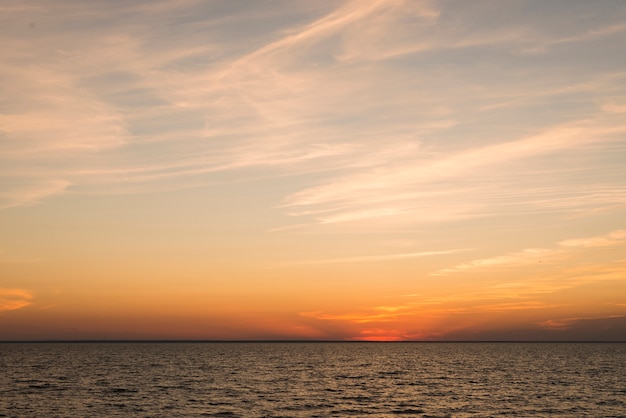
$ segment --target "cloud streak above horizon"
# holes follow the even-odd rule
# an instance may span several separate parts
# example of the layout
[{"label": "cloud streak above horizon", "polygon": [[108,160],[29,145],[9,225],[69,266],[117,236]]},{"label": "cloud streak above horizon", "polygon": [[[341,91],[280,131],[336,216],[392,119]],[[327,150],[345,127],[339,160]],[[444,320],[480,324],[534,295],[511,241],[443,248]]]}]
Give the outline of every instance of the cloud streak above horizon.
[{"label": "cloud streak above horizon", "polygon": [[449,250],[426,251],[407,253],[396,253],[390,254],[370,255],[324,259],[295,261],[288,264],[289,265],[309,265],[324,264],[347,263],[362,263],[395,260],[407,259],[452,254],[468,251],[471,249],[453,249]]},{"label": "cloud streak above horizon", "polygon": [[33,297],[32,293],[26,290],[22,289],[16,289],[0,288],[0,313],[24,308],[32,304]]},{"label": "cloud streak above horizon", "polygon": [[508,268],[540,262],[549,262],[572,256],[578,251],[586,249],[592,249],[600,247],[626,247],[626,230],[621,229],[610,232],[605,235],[578,239],[570,239],[559,242],[557,247],[551,248],[530,248],[521,250],[521,251],[493,257],[474,260],[466,263],[459,264],[453,267],[442,269],[430,274],[434,276],[452,274],[481,268],[502,267]]}]

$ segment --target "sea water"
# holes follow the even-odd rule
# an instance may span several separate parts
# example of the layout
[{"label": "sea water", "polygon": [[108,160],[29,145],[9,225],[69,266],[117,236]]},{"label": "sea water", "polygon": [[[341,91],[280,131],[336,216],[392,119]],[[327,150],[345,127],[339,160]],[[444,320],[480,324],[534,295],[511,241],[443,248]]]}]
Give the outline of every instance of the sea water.
[{"label": "sea water", "polygon": [[203,416],[226,417],[327,417],[358,416],[477,417],[504,416],[540,417],[626,417],[626,343],[0,343],[0,416],[19,417],[184,417]]}]

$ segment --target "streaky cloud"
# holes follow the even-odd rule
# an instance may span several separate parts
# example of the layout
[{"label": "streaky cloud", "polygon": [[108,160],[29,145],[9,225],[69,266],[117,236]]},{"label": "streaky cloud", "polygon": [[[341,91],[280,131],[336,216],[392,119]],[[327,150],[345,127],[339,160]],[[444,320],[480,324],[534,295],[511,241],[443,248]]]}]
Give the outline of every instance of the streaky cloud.
[{"label": "streaky cloud", "polygon": [[305,260],[292,262],[288,265],[308,265],[323,264],[346,263],[380,262],[381,261],[406,259],[441,255],[452,254],[468,251],[472,249],[465,248],[463,249],[456,249],[433,251],[427,251],[407,253],[400,253],[376,255],[372,255],[348,257],[324,259],[312,260]]},{"label": "streaky cloud", "polygon": [[0,288],[0,313],[8,311],[16,310],[31,306],[33,297],[32,293],[24,289],[6,288]]},{"label": "streaky cloud", "polygon": [[459,264],[453,267],[443,269],[430,273],[434,276],[452,274],[481,268],[502,267],[510,267],[542,261],[549,262],[554,259],[570,255],[575,250],[580,249],[613,246],[621,246],[626,245],[626,230],[616,230],[604,235],[600,236],[586,238],[565,240],[558,243],[558,246],[554,248],[535,248],[525,249],[521,251],[493,257],[474,260],[466,263]]}]

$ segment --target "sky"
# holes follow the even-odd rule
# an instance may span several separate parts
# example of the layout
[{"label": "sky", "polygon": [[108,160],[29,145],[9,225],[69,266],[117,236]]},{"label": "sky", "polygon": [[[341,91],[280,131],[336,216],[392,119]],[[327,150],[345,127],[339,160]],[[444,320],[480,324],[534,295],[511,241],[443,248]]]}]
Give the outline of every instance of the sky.
[{"label": "sky", "polygon": [[252,340],[626,340],[626,2],[619,0],[463,0],[117,1],[8,1],[0,5],[0,340],[177,339]]}]

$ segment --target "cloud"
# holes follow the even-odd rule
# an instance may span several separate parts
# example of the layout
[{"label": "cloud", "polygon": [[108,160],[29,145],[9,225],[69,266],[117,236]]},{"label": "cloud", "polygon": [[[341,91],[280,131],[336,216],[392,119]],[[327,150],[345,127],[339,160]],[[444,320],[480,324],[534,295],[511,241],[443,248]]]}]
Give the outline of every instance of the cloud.
[{"label": "cloud", "polygon": [[395,320],[400,315],[396,312],[360,313],[330,314],[316,311],[314,312],[301,312],[300,315],[309,318],[325,321],[333,321],[346,322],[360,324],[374,322],[386,322]]},{"label": "cloud", "polygon": [[2,312],[20,309],[28,306],[32,304],[33,295],[29,291],[22,289],[16,289],[0,288],[0,313]]},{"label": "cloud", "polygon": [[626,230],[616,230],[600,236],[578,239],[572,239],[559,242],[557,247],[553,248],[533,248],[498,256],[474,260],[469,262],[456,265],[456,266],[435,271],[430,275],[437,276],[458,273],[476,269],[487,269],[495,267],[504,267],[508,268],[522,265],[535,264],[539,262],[544,262],[548,263],[556,259],[572,255],[573,251],[580,249],[613,246],[620,246],[626,244]]},{"label": "cloud", "polygon": [[404,331],[400,330],[385,328],[368,328],[359,330],[359,335],[348,338],[349,341],[402,341],[413,340],[420,339],[413,336],[408,336]]},{"label": "cloud", "polygon": [[590,29],[585,32],[571,36],[558,39],[554,39],[546,42],[541,45],[534,46],[531,50],[535,52],[543,52],[546,48],[559,45],[574,43],[586,42],[609,36],[621,33],[622,32],[626,32],[626,24],[615,24],[607,26]]},{"label": "cloud", "polygon": [[[615,331],[620,329],[622,330],[626,329],[625,325],[626,317],[622,315],[612,315],[610,316],[573,317],[553,319],[539,322],[537,325],[542,329],[563,332],[569,331],[578,332],[583,331],[587,332],[592,331],[603,333],[604,332],[614,335],[612,339],[620,334],[614,334]],[[615,339],[619,340],[620,338]]]},{"label": "cloud", "polygon": [[[62,193],[131,193],[178,189],[253,178],[252,168],[271,179],[317,173],[315,180],[299,180],[280,205],[287,213],[304,218],[303,223],[333,225],[392,221],[399,225],[460,220],[505,211],[516,205],[523,210],[585,210],[624,204],[626,193],[621,183],[601,177],[595,184],[572,181],[565,172],[593,173],[607,146],[626,130],[617,112],[624,85],[615,67],[606,66],[591,75],[559,71],[555,62],[539,63],[542,77],[524,76],[532,68],[501,51],[517,50],[530,44],[571,43],[580,36],[616,41],[623,29],[610,18],[604,28],[582,28],[571,35],[535,14],[527,28],[510,20],[502,8],[503,25],[484,21],[486,5],[449,7],[445,2],[398,1],[291,3],[285,8],[269,8],[253,1],[243,10],[194,2],[118,4],[114,9],[98,3],[64,2],[5,7],[0,69],[3,111],[0,115],[1,177],[15,185],[3,207],[31,204]],[[573,159],[544,177],[563,184],[560,197],[548,201],[528,172],[547,170],[548,165],[529,161],[559,152],[565,152]],[[542,118],[542,107],[558,108],[582,102],[569,117]],[[588,195],[580,196],[575,187],[614,190],[593,206]],[[482,54],[479,67],[463,50]],[[599,114],[585,107],[591,102],[604,104]],[[618,164],[611,163],[607,172],[624,173]],[[501,119],[511,126],[490,132]],[[551,88],[534,83],[543,79]]]},{"label": "cloud", "polygon": [[289,265],[305,265],[324,264],[347,263],[377,262],[391,260],[395,260],[425,257],[458,253],[460,252],[469,251],[469,249],[450,249],[452,250],[429,251],[406,253],[400,253],[376,255],[372,255],[348,257],[313,260],[306,260],[289,263]]},{"label": "cloud", "polygon": [[[335,310],[330,312],[319,311],[303,312],[302,316],[317,321],[343,326],[349,336],[358,339],[362,336],[361,331],[367,329],[386,329],[398,331],[387,335],[403,336],[401,339],[519,339],[523,340],[558,338],[567,334],[546,334],[546,329],[558,330],[571,328],[572,332],[566,335],[573,337],[579,329],[578,339],[587,339],[588,334],[575,324],[584,324],[587,319],[601,317],[605,318],[622,315],[623,303],[598,303],[594,295],[612,291],[623,284],[625,259],[612,262],[561,266],[555,269],[543,269],[538,272],[522,271],[521,277],[512,278],[508,272],[505,281],[482,280],[478,279],[451,288],[446,286],[426,293],[385,297],[385,304],[371,306],[358,309]],[[414,284],[417,290],[424,284],[417,280]],[[589,312],[605,312],[605,315],[593,315]],[[580,294],[585,295],[585,301],[581,302]]]},{"label": "cloud", "polygon": [[522,324],[499,329],[482,330],[470,329],[465,329],[450,331],[439,337],[445,340],[504,341],[625,341],[626,329],[626,316],[590,317],[573,318],[545,320],[532,325]]},{"label": "cloud", "polygon": [[[597,142],[620,140],[613,134],[626,132],[626,126],[618,122],[615,127],[606,126],[598,121],[579,121],[548,129],[542,133],[512,141],[494,144],[440,157],[432,158],[418,151],[405,155],[413,157],[395,161],[393,165],[382,165],[317,186],[302,190],[287,197],[283,206],[289,208],[307,207],[311,210],[307,213],[326,212],[317,218],[318,223],[334,223],[358,221],[371,218],[391,217],[397,219],[410,218],[415,221],[450,220],[479,215],[488,207],[501,206],[494,199],[510,185],[514,178],[519,181],[510,171],[500,174],[500,170],[515,168],[519,160],[551,154],[559,151],[571,152]],[[587,196],[564,196],[559,199],[552,199],[555,204],[561,200],[570,207],[589,203]],[[527,206],[545,207],[540,187],[534,194],[538,197],[526,203],[518,197],[515,201]],[[486,172],[499,173],[491,184],[484,186],[481,174]],[[624,190],[610,196],[614,203],[624,203]],[[458,182],[470,183],[463,191],[458,188]],[[526,188],[523,193],[533,193],[533,188]],[[449,186],[453,179],[457,180],[456,187]],[[459,199],[459,195],[465,195],[468,199]]]},{"label": "cloud", "polygon": [[[177,20],[199,5],[189,2],[179,7],[168,8],[165,29],[191,30],[184,44],[163,42],[164,47],[155,49],[149,38],[163,39],[165,34],[155,32],[150,19],[161,19],[162,7],[127,5],[115,12],[95,4],[73,7],[65,2],[55,9],[66,13],[46,15],[52,27],[64,27],[43,35],[34,30],[26,34],[15,31],[5,44],[7,54],[0,70],[6,74],[5,96],[13,98],[13,110],[0,116],[5,156],[11,157],[9,178],[20,181],[45,182],[52,175],[70,184],[75,191],[126,190],[129,182],[137,184],[136,190],[142,190],[143,184],[181,178],[165,187],[184,188],[192,178],[200,185],[209,181],[199,179],[218,171],[244,169],[248,167],[292,167],[310,160],[329,160],[352,151],[355,146],[336,143],[336,134],[329,135],[328,129],[313,126],[308,120],[326,112],[323,102],[339,98],[318,87],[326,75],[297,69],[274,71],[269,68],[288,65],[283,59],[356,21],[375,14],[378,9],[387,7],[387,2],[350,2],[322,18],[240,56],[222,55],[236,51],[240,45],[229,45],[233,50],[225,50],[207,39],[203,31],[225,18],[221,16],[198,22],[193,30]],[[158,158],[125,160],[125,150],[144,149],[149,145]],[[34,19],[46,9],[42,5],[29,8],[10,8],[14,21],[27,12]],[[74,23],[82,19],[101,19],[86,38]],[[187,60],[203,60],[217,55],[222,57],[208,67],[179,64]],[[116,21],[116,32],[112,33],[104,22]],[[322,164],[321,170],[332,168],[340,163]],[[141,19],[133,20],[137,10],[141,8]],[[30,168],[35,157],[38,170]],[[239,19],[252,18],[241,12]],[[319,137],[328,137],[328,141],[320,143]],[[336,84],[344,82],[344,76]]]},{"label": "cloud", "polygon": [[602,236],[579,239],[573,239],[561,241],[559,245],[563,247],[582,248],[588,248],[612,246],[621,245],[626,243],[626,230],[616,230]]},{"label": "cloud", "polygon": [[[552,305],[537,301],[521,300],[508,302],[499,302],[491,299],[474,300],[470,299],[462,299],[462,304],[447,303],[440,306],[435,306],[424,303],[414,303],[395,306],[380,306],[355,312],[339,313],[328,313],[319,311],[311,312],[301,312],[300,316],[324,323],[342,325],[345,330],[348,339],[361,340],[418,340],[445,339],[445,335],[450,331],[449,318],[475,318],[496,313],[516,315],[516,311],[528,312],[533,311],[541,312],[550,309]],[[465,326],[470,329],[477,326],[477,319],[471,319]]]},{"label": "cloud", "polygon": [[459,264],[453,267],[439,270],[430,274],[436,276],[454,273],[481,268],[488,268],[502,266],[510,267],[534,263],[561,253],[561,251],[554,249],[533,248],[494,257],[479,259],[466,263]]}]

